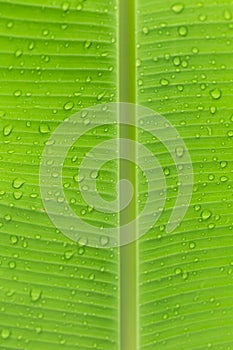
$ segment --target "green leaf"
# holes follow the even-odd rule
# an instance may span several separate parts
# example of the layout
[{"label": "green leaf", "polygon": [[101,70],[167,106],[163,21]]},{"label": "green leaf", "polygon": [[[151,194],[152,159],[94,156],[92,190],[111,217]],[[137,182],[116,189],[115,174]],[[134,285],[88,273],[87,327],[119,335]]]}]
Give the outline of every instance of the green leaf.
[{"label": "green leaf", "polygon": [[[0,67],[0,138],[1,142],[0,223],[1,241],[0,250],[0,349],[82,349],[116,350],[159,349],[231,349],[233,345],[232,319],[233,315],[232,290],[233,241],[232,234],[232,114],[232,20],[233,6],[231,1],[182,2],[153,0],[125,1],[92,0],[44,1],[36,0],[15,2],[1,0],[0,37],[1,46]],[[106,248],[107,242],[105,235],[100,238],[101,248],[89,247],[85,231],[75,243],[67,237],[51,222],[41,197],[39,172],[43,152],[55,130],[70,116],[92,106],[119,101],[134,103],[147,107],[163,116],[179,133],[189,152],[193,164],[194,183],[191,203],[185,216],[179,226],[169,233],[166,228],[175,206],[180,185],[177,168],[171,153],[161,141],[161,131],[157,130],[156,138],[142,126],[137,129],[121,126],[119,134],[146,146],[160,163],[166,182],[167,196],[161,217],[147,233],[130,244],[114,248]],[[64,193],[74,213],[98,230],[117,226],[119,220],[126,222],[142,211],[147,198],[148,187],[142,169],[136,169],[134,165],[114,160],[105,163],[98,173],[90,171],[91,177],[96,179],[97,189],[102,199],[108,203],[117,199],[116,183],[119,175],[129,177],[139,197],[139,205],[134,195],[131,205],[121,214],[102,213],[85,201],[79,189],[83,185],[76,171],[88,152],[99,143],[116,139],[116,126],[106,124],[85,134],[67,153],[62,173]],[[132,160],[136,155],[134,150],[128,149]],[[62,201],[61,193],[57,193],[57,200]]]}]

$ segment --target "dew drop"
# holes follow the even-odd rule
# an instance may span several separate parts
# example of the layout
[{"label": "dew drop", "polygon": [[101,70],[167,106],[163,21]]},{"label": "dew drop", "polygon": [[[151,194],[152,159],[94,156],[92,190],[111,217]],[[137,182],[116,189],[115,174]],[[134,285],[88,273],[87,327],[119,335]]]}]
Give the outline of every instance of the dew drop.
[{"label": "dew drop", "polygon": [[175,150],[176,154],[178,157],[182,157],[184,154],[184,148],[182,147],[177,147]]},{"label": "dew drop", "polygon": [[178,28],[178,34],[183,37],[184,37],[188,34],[188,30],[187,27],[183,26],[182,26]]},{"label": "dew drop", "polygon": [[106,236],[101,236],[100,238],[100,242],[101,246],[106,246],[109,242],[109,238]]},{"label": "dew drop", "polygon": [[169,80],[163,78],[161,79],[160,80],[160,85],[165,86],[169,85]]},{"label": "dew drop", "polygon": [[228,163],[227,161],[221,161],[220,164],[221,168],[223,168],[227,167]]},{"label": "dew drop", "polygon": [[63,2],[62,5],[62,9],[64,12],[68,11],[70,5],[69,2]]},{"label": "dew drop", "polygon": [[72,101],[68,101],[68,103],[67,101],[63,107],[64,110],[67,111],[72,110],[74,106],[74,103]]},{"label": "dew drop", "polygon": [[201,217],[203,220],[207,220],[212,216],[212,212],[206,209],[201,212]]},{"label": "dew drop", "polygon": [[184,5],[181,3],[177,3],[173,5],[172,6],[171,8],[173,12],[177,14],[181,13],[184,9]]},{"label": "dew drop", "polygon": [[220,179],[221,182],[226,182],[230,179],[226,176],[221,176]]},{"label": "dew drop", "polygon": [[22,56],[23,52],[21,50],[17,50],[15,53],[15,57],[17,57],[18,58]]},{"label": "dew drop", "polygon": [[190,242],[189,245],[190,250],[191,249],[195,249],[196,247],[196,243],[194,242]]},{"label": "dew drop", "polygon": [[4,339],[8,339],[9,338],[11,333],[10,330],[6,329],[3,329],[1,332],[1,337]]},{"label": "dew drop", "polygon": [[84,46],[87,50],[88,49],[92,46],[92,42],[88,40],[84,42]]},{"label": "dew drop", "polygon": [[149,33],[149,29],[146,27],[145,26],[142,30],[145,35],[147,35]]},{"label": "dew drop", "polygon": [[10,239],[11,241],[11,242],[13,245],[17,243],[18,241],[18,237],[14,235],[13,236],[12,235]]},{"label": "dew drop", "polygon": [[66,251],[64,255],[64,256],[66,260],[70,260],[74,255],[74,251],[68,250],[70,251]]},{"label": "dew drop", "polygon": [[39,128],[39,132],[42,134],[45,134],[50,133],[50,128],[48,124],[43,124],[45,123],[41,124],[40,124]]},{"label": "dew drop", "polygon": [[33,302],[35,302],[39,300],[41,298],[42,292],[40,289],[34,288],[32,289],[31,289],[30,293],[30,297]]},{"label": "dew drop", "polygon": [[229,10],[225,10],[223,14],[224,15],[224,19],[227,20],[231,20],[232,19],[232,15],[230,11]]},{"label": "dew drop", "polygon": [[15,269],[16,265],[17,264],[13,261],[10,261],[8,265],[10,269]]},{"label": "dew drop", "polygon": [[20,191],[14,191],[13,194],[14,198],[17,200],[21,199],[23,195],[24,194]]},{"label": "dew drop", "polygon": [[11,133],[13,129],[13,127],[10,123],[9,125],[6,125],[3,129],[3,135],[5,136],[9,136]]},{"label": "dew drop", "polygon": [[19,178],[15,178],[12,183],[12,187],[16,189],[18,189],[22,187],[24,185],[25,181],[23,179]]},{"label": "dew drop", "polygon": [[98,171],[92,171],[90,175],[91,178],[93,179],[97,179],[99,175]]},{"label": "dew drop", "polygon": [[210,91],[210,93],[211,97],[215,100],[217,100],[221,98],[222,94],[221,90],[218,88],[216,88]]},{"label": "dew drop", "polygon": [[101,101],[105,95],[107,93],[104,91],[100,93],[97,95],[97,101]]}]

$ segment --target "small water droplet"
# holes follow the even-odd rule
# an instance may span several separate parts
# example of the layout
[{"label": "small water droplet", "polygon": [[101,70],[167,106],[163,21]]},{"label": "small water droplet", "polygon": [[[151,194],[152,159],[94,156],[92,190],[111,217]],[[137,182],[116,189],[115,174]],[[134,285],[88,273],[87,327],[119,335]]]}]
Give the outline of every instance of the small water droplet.
[{"label": "small water droplet", "polygon": [[6,214],[4,217],[4,219],[8,222],[12,220],[12,216],[10,214]]},{"label": "small water droplet", "polygon": [[100,93],[97,95],[97,101],[101,101],[105,95],[107,93],[104,91]]},{"label": "small water droplet", "polygon": [[173,58],[173,63],[175,66],[179,66],[181,64],[181,60],[180,57],[177,56]]},{"label": "small water droplet", "polygon": [[40,124],[39,128],[39,132],[42,134],[45,134],[50,133],[50,128],[48,124],[43,124],[45,123],[41,124]]},{"label": "small water droplet", "polygon": [[24,185],[25,181],[21,178],[15,178],[12,183],[12,187],[16,189],[18,189],[22,187]]},{"label": "small water droplet", "polygon": [[70,5],[69,2],[63,2],[62,5],[62,9],[64,12],[68,11]]},{"label": "small water droplet", "polygon": [[87,50],[88,49],[92,46],[92,42],[88,40],[84,42],[84,46]]},{"label": "small water droplet", "polygon": [[70,260],[74,255],[74,251],[69,250],[67,251],[66,251],[64,255],[66,260]]},{"label": "small water droplet", "polygon": [[18,237],[14,235],[13,236],[12,235],[10,239],[11,241],[11,242],[13,245],[17,243],[18,241]]},{"label": "small water droplet", "polygon": [[1,337],[4,339],[8,339],[9,338],[11,333],[10,330],[6,329],[3,329],[1,332]]},{"label": "small water droplet", "polygon": [[14,261],[10,261],[8,265],[10,269],[14,269],[16,267],[16,263]]},{"label": "small water droplet", "polygon": [[169,85],[169,80],[163,78],[161,79],[160,80],[160,85],[165,86]]},{"label": "small water droplet", "polygon": [[177,3],[173,5],[172,6],[171,8],[173,12],[177,14],[181,13],[184,9],[184,5],[181,3]]},{"label": "small water droplet", "polygon": [[93,179],[97,179],[99,175],[98,171],[92,171],[90,175],[91,178]]},{"label": "small water droplet", "polygon": [[35,302],[39,300],[41,298],[42,292],[41,290],[37,288],[32,288],[34,289],[31,289],[30,293],[30,297],[33,302]]},{"label": "small water droplet", "polygon": [[145,35],[147,35],[149,33],[149,29],[146,27],[145,26],[142,30]]},{"label": "small water droplet", "polygon": [[222,94],[221,90],[218,88],[216,88],[210,91],[210,93],[211,97],[215,100],[217,100],[221,98]]},{"label": "small water droplet", "polygon": [[17,200],[21,199],[23,195],[24,194],[20,191],[14,191],[13,194],[14,198]]},{"label": "small water droplet", "polygon": [[229,11],[228,9],[224,11],[223,16],[224,14],[224,19],[227,20],[231,20],[232,19],[232,15],[230,11],[230,9]]},{"label": "small water droplet", "polygon": [[221,161],[220,164],[221,168],[223,168],[227,167],[228,163],[227,161]]},{"label": "small water droplet", "polygon": [[10,123],[9,125],[6,125],[3,129],[3,135],[5,136],[9,136],[11,133],[13,129],[13,127]]},{"label": "small water droplet", "polygon": [[226,182],[230,179],[226,176],[221,176],[220,179],[221,182]]},{"label": "small water droplet", "polygon": [[175,150],[176,154],[178,157],[182,157],[184,154],[184,148],[180,146],[181,147],[177,147]]},{"label": "small water droplet", "polygon": [[15,57],[19,58],[20,57],[22,56],[23,52],[21,50],[17,50],[16,52],[15,50]]},{"label": "small water droplet", "polygon": [[20,90],[16,90],[14,93],[15,98],[16,97],[20,97],[22,95],[22,91]]},{"label": "small water droplet", "polygon": [[93,273],[92,272],[89,276],[90,281],[91,280],[94,280],[95,278],[95,274]]},{"label": "small water droplet", "polygon": [[74,106],[74,105],[73,101],[68,101],[68,103],[67,101],[63,107],[64,110],[67,111],[72,110]]},{"label": "small water droplet", "polygon": [[209,210],[206,209],[201,212],[201,217],[203,220],[207,220],[212,216],[212,212]]},{"label": "small water droplet", "polygon": [[100,242],[101,246],[106,246],[109,242],[109,238],[106,236],[101,236],[100,238]]},{"label": "small water droplet", "polygon": [[182,26],[178,28],[178,34],[183,37],[184,37],[188,34],[188,30],[186,26]]},{"label": "small water droplet", "polygon": [[189,245],[190,250],[191,249],[195,249],[196,245],[196,243],[194,242],[190,242]]}]

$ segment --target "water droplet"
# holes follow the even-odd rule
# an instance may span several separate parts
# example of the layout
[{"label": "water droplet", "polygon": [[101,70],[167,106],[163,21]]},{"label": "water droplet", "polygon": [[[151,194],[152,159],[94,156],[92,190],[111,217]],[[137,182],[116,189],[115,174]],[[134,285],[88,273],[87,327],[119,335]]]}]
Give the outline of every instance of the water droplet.
[{"label": "water droplet", "polygon": [[216,100],[220,99],[222,95],[222,93],[220,89],[218,88],[216,88],[210,91],[210,93],[211,97]]},{"label": "water droplet", "polygon": [[221,176],[220,179],[221,182],[226,182],[230,179],[226,176]]},{"label": "water droplet", "polygon": [[39,128],[39,132],[43,134],[51,133],[50,132],[50,128],[48,124],[43,124],[45,123],[41,124],[40,124]]},{"label": "water droplet", "polygon": [[105,95],[107,93],[104,91],[100,93],[97,95],[97,101],[101,101]]},{"label": "water droplet", "polygon": [[6,214],[4,217],[4,219],[8,222],[12,220],[12,216],[10,214]]},{"label": "water droplet", "polygon": [[66,260],[70,260],[74,255],[74,251],[68,250],[70,251],[66,251],[64,255]]},{"label": "water droplet", "polygon": [[212,212],[206,209],[201,212],[201,217],[203,220],[207,220],[212,216]]},{"label": "water droplet", "polygon": [[14,191],[13,194],[14,198],[17,200],[21,199],[23,195],[24,194],[20,191]]},{"label": "water droplet", "polygon": [[164,171],[165,176],[169,176],[170,174],[170,169],[169,168],[165,168]]},{"label": "water droplet", "polygon": [[22,56],[23,52],[21,50],[17,50],[15,53],[15,57],[17,57],[18,58]]},{"label": "water droplet", "polygon": [[84,46],[87,50],[88,49],[92,46],[92,42],[88,40],[84,42]]},{"label": "water droplet", "polygon": [[94,280],[95,278],[95,274],[93,273],[92,272],[89,276],[90,281],[91,280]]},{"label": "water droplet", "polygon": [[181,63],[180,57],[177,56],[173,58],[173,63],[175,66],[179,66]]},{"label": "water droplet", "polygon": [[35,302],[39,300],[41,298],[42,292],[41,290],[37,288],[32,288],[34,289],[31,289],[30,293],[30,297],[33,302]]},{"label": "water droplet", "polygon": [[99,175],[98,171],[92,171],[90,175],[91,178],[93,179],[97,179]]},{"label": "water droplet", "polygon": [[14,93],[15,98],[16,97],[20,97],[22,95],[22,91],[20,90],[16,90]]},{"label": "water droplet", "polygon": [[187,27],[183,26],[182,26],[178,28],[178,34],[183,37],[184,37],[188,34],[188,30]]},{"label": "water droplet", "polygon": [[7,24],[7,28],[11,29],[14,25],[15,24],[11,21],[10,20]]},{"label": "water droplet", "polygon": [[190,250],[191,249],[195,249],[196,245],[196,243],[194,242],[190,242],[189,245]]},{"label": "water droplet", "polygon": [[166,86],[169,85],[169,80],[162,78],[161,80],[160,78],[160,83],[162,86]]},{"label": "water droplet", "polygon": [[18,241],[18,237],[14,235],[13,236],[12,235],[10,239],[12,244],[16,244]]},{"label": "water droplet", "polygon": [[29,50],[33,50],[34,46],[34,42],[30,42],[28,46],[28,48]]},{"label": "water droplet", "polygon": [[100,238],[100,242],[101,246],[106,246],[109,242],[109,238],[106,236],[101,236]]},{"label": "water droplet", "polygon": [[11,133],[13,129],[13,127],[10,123],[9,125],[6,125],[3,129],[3,135],[5,136],[9,136]]},{"label": "water droplet", "polygon": [[14,261],[10,261],[8,265],[10,269],[14,269],[16,267],[16,263]]},{"label": "water droplet", "polygon": [[182,12],[184,9],[184,5],[182,3],[178,3],[173,5],[172,6],[171,8],[173,12],[178,14]]},{"label": "water droplet", "polygon": [[180,146],[181,147],[177,147],[175,150],[176,154],[178,157],[182,157],[184,154],[184,148]]},{"label": "water droplet", "polygon": [[18,189],[22,187],[24,185],[25,181],[23,179],[19,178],[15,178],[12,183],[12,187],[16,189]]},{"label": "water droplet", "polygon": [[43,29],[42,34],[44,36],[48,36],[49,32],[49,30],[47,29]]},{"label": "water droplet", "polygon": [[227,134],[229,137],[233,137],[233,130],[230,130],[230,132],[229,130]]},{"label": "water droplet", "polygon": [[229,11],[228,9],[224,11],[223,16],[224,14],[224,19],[229,20],[233,19],[232,18],[232,15],[230,11],[230,9]]},{"label": "water droplet", "polygon": [[62,9],[64,12],[68,11],[70,5],[69,2],[63,2],[62,5]]},{"label": "water droplet", "polygon": [[146,27],[145,26],[142,30],[145,35],[147,35],[149,33],[149,29]]},{"label": "water droplet", "polygon": [[4,339],[8,339],[9,338],[11,333],[10,330],[6,329],[3,329],[1,332],[1,337]]},{"label": "water droplet", "polygon": [[78,254],[81,255],[83,255],[85,252],[85,248],[84,247],[80,247],[78,250]]},{"label": "water droplet", "polygon": [[220,164],[221,168],[223,168],[227,167],[228,163],[227,161],[221,161]]},{"label": "water droplet", "polygon": [[72,110],[74,106],[74,103],[72,101],[68,101],[68,103],[67,101],[63,107],[64,110],[67,111]]},{"label": "water droplet", "polygon": [[176,268],[175,270],[175,274],[178,275],[182,273],[182,269],[180,268]]}]

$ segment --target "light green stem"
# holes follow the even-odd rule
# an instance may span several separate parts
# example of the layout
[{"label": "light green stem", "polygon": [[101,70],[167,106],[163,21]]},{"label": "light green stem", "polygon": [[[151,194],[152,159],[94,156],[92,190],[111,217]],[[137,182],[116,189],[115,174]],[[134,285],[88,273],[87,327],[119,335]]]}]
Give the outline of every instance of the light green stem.
[{"label": "light green stem", "polygon": [[[135,235],[135,242],[120,247],[120,326],[120,334],[121,350],[138,350],[138,343],[137,339],[138,335],[137,309],[138,305],[137,298],[137,246],[136,235],[137,230],[135,226],[132,233]],[[136,103],[136,55],[135,22],[135,0],[119,0],[119,87],[119,102]],[[129,156],[133,163],[121,161],[120,166],[120,177],[129,180],[132,184],[135,190],[134,198],[130,204],[120,215],[120,219],[121,225],[133,220],[137,214],[136,197],[137,189],[135,164],[133,164],[136,157],[136,149],[128,149]],[[131,126],[125,125],[121,125],[120,130],[120,137],[129,139],[136,140],[136,130]],[[123,121],[124,116],[120,116],[120,121]],[[132,115],[128,117],[132,120]]]}]

